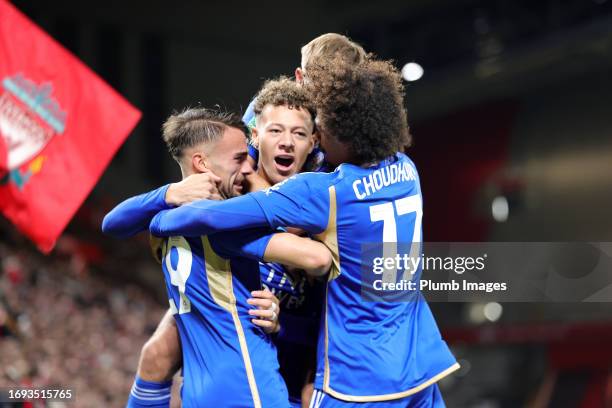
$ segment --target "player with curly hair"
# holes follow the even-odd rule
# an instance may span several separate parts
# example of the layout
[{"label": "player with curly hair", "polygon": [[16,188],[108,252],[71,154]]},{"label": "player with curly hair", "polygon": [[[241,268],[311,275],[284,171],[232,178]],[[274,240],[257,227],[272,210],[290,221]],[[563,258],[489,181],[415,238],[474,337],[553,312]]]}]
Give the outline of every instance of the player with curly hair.
[{"label": "player with curly hair", "polygon": [[[231,122],[219,115],[210,117],[209,111],[202,109],[192,109],[172,116],[163,125],[163,135],[169,151],[181,167],[184,180],[161,188],[155,192],[126,200],[107,215],[102,227],[106,233],[119,237],[130,236],[142,230],[159,209],[172,205],[184,205],[203,192],[210,193],[204,186],[211,175],[218,178],[218,199],[239,195],[242,191],[242,176],[234,171],[247,165],[246,154],[237,157],[219,149],[210,148],[197,156],[197,163],[203,163],[196,172],[185,170],[192,168],[194,146],[213,144],[224,126],[234,127],[246,133],[245,125],[233,115],[224,115],[233,118]],[[306,91],[294,81],[282,77],[266,82],[255,99],[256,127],[252,131],[252,141],[260,150],[257,173],[262,182],[269,186],[283,180],[299,171],[314,146],[314,108]],[[292,406],[299,406],[303,387],[306,383],[310,366],[314,367],[314,347],[320,312],[320,301],[313,294],[320,286],[308,281],[302,273],[277,263],[262,263],[260,267],[261,281],[269,291],[255,291],[248,303],[261,309],[258,313],[265,313],[271,305],[270,298],[274,293],[280,300],[281,331],[274,340],[279,350],[281,373],[289,388]],[[136,379],[128,405],[136,407],[155,400],[156,406],[167,406],[168,392],[162,397],[159,390],[167,390],[170,379],[181,363],[181,355],[175,322],[176,313],[165,316],[156,332],[143,349]],[[254,323],[267,329],[273,322],[255,316]],[[287,254],[296,254],[295,250],[288,246]],[[242,153],[240,145],[232,148]],[[252,174],[244,171],[244,178]],[[271,359],[276,363],[276,355]]]},{"label": "player with curly hair", "polygon": [[[265,226],[301,228],[325,244],[332,252],[333,264],[327,284],[317,354],[316,389],[310,407],[372,407],[445,406],[436,382],[460,367],[441,336],[430,310],[420,291],[414,291],[405,302],[391,301],[381,292],[362,291],[371,278],[366,271],[372,271],[372,259],[364,253],[364,247],[377,243],[379,253],[408,246],[411,255],[421,251],[422,200],[419,179],[415,165],[402,151],[410,140],[404,105],[404,90],[399,73],[391,63],[368,58],[357,65],[335,60],[323,61],[308,68],[308,80],[305,84],[317,108],[316,122],[322,146],[329,162],[337,167],[333,173],[302,173],[268,189],[221,202],[203,200],[184,207],[159,212],[150,223],[150,232],[155,236],[192,235]],[[413,270],[390,270],[384,272],[383,283],[395,284],[404,280],[418,280],[422,265],[418,261]]]}]

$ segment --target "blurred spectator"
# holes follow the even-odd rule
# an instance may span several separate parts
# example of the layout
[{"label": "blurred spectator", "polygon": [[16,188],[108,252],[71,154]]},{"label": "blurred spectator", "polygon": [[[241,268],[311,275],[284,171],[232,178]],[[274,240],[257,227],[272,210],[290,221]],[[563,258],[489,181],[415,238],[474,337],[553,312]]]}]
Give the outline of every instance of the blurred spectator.
[{"label": "blurred spectator", "polygon": [[[152,274],[161,273],[150,258],[147,248],[134,242],[142,262],[126,264],[114,256],[105,258],[98,254],[101,250],[88,250],[96,256],[83,256],[82,245],[77,245],[73,239],[60,243],[57,250],[50,256],[43,256],[27,243],[4,239],[0,243],[0,388],[20,386],[72,388],[77,401],[69,406],[121,406],[125,404],[137,365],[140,348],[152,333],[165,310],[152,296],[135,284],[116,278],[132,271],[144,270]],[[99,263],[93,267],[88,263],[92,258]],[[122,265],[121,271],[113,271],[118,265]],[[104,244],[120,246],[126,243]]]}]

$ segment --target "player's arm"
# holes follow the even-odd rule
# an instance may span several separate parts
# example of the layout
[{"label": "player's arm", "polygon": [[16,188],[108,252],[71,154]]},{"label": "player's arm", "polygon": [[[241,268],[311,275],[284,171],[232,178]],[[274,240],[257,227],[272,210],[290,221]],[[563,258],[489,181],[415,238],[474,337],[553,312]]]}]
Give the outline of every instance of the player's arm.
[{"label": "player's arm", "polygon": [[302,269],[311,276],[321,276],[328,272],[332,263],[332,254],[326,246],[319,242],[308,238],[300,237],[291,233],[275,233],[270,239],[266,247],[264,254],[264,261],[278,263],[287,266]]},{"label": "player's arm", "polygon": [[150,221],[159,211],[171,208],[165,200],[166,193],[170,185],[166,185],[148,193],[142,194],[128,199],[119,204],[104,217],[102,224],[102,231],[107,234],[117,238],[127,238],[145,230]]},{"label": "player's arm", "polygon": [[103,233],[119,238],[129,237],[147,229],[154,215],[160,211],[168,209],[201,199],[220,199],[217,188],[217,184],[220,179],[210,171],[206,173],[196,174],[187,177],[180,182],[167,185],[147,193],[128,199],[121,203],[105,216],[102,225]]},{"label": "player's arm", "polygon": [[174,209],[162,211],[155,216],[150,225],[150,231],[153,235],[162,237],[178,235],[187,236],[200,236],[222,231],[229,231],[259,227],[275,228],[288,226],[300,228],[312,234],[320,233],[326,228],[328,219],[329,201],[327,189],[323,191],[310,191],[305,178],[294,178],[282,183],[267,190],[248,194],[244,196],[219,202],[204,200]]},{"label": "player's arm", "polygon": [[213,248],[219,255],[229,258],[237,256],[265,262],[272,262],[305,270],[309,274],[317,276],[323,275],[330,269],[332,262],[331,252],[321,243],[307,238],[303,238],[290,233],[275,233],[266,228],[259,228],[230,232],[218,233],[214,235]]},{"label": "player's arm", "polygon": [[225,231],[229,231],[267,226],[268,222],[263,212],[252,198],[248,195],[219,202],[208,200],[202,200],[170,210],[164,210],[155,215],[150,224],[150,231],[152,235],[160,237],[177,236],[195,237]]}]

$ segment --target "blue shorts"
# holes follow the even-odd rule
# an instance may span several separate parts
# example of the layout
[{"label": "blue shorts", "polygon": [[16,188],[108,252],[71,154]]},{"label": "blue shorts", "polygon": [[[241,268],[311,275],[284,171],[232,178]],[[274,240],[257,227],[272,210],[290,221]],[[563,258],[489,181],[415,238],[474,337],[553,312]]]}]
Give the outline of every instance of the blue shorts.
[{"label": "blue shorts", "polygon": [[434,384],[417,393],[403,398],[393,400],[376,402],[350,402],[337,399],[327,394],[320,390],[315,389],[310,403],[309,408],[444,408],[446,407],[437,384]]}]

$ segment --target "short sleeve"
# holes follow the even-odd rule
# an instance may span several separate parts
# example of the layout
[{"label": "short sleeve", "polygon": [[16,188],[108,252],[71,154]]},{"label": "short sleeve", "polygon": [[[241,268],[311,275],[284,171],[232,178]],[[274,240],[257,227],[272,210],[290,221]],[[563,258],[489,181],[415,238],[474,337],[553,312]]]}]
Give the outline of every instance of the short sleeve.
[{"label": "short sleeve", "polygon": [[231,232],[220,232],[209,236],[213,249],[220,255],[225,258],[242,257],[257,260],[262,260],[267,246],[274,232],[267,228],[253,228]]}]

